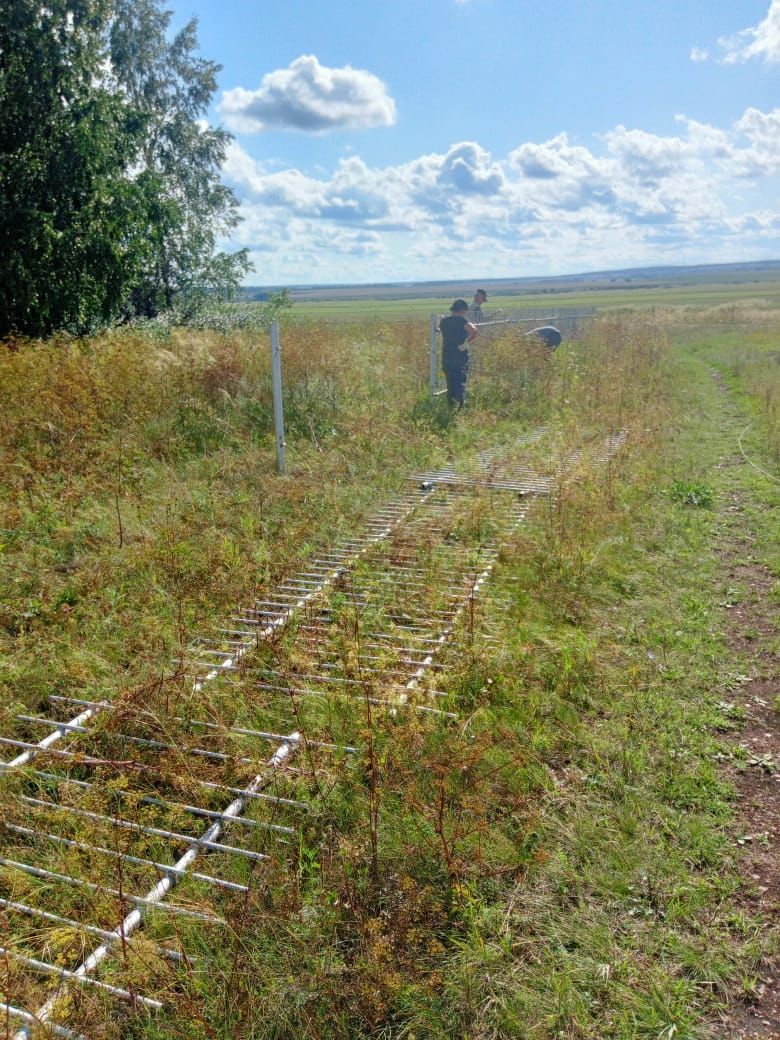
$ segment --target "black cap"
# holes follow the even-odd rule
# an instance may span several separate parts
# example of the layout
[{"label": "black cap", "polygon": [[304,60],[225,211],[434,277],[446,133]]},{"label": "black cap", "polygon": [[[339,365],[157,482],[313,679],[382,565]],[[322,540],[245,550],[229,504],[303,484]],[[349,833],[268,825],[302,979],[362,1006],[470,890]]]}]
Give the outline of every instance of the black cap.
[{"label": "black cap", "polygon": [[456,299],[450,308],[450,312],[464,311],[468,311],[469,307],[468,303],[462,299]]},{"label": "black cap", "polygon": [[488,297],[486,291],[483,289],[477,289],[475,293],[475,295],[480,294],[483,296],[486,301]]}]

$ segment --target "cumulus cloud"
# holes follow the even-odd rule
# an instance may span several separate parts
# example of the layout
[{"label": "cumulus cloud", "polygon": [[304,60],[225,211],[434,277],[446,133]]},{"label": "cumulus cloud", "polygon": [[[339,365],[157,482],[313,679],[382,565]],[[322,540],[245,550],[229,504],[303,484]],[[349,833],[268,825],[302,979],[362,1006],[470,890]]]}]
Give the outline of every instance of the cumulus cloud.
[{"label": "cumulus cloud", "polygon": [[739,157],[743,175],[748,176],[768,176],[780,174],[780,108],[766,113],[750,107],[735,124],[735,130],[749,141],[749,147],[741,150]]},{"label": "cumulus cloud", "polygon": [[446,155],[439,174],[439,182],[443,184],[451,184],[459,191],[466,194],[493,195],[500,191],[503,185],[504,179],[500,169],[490,162],[489,154],[476,143],[466,142],[451,149]]},{"label": "cumulus cloud", "polygon": [[397,166],[373,167],[354,154],[341,159],[330,172],[314,174],[296,168],[278,169],[256,161],[235,141],[228,149],[223,172],[240,196],[246,220],[237,233],[236,244],[253,246],[276,241],[276,253],[257,255],[258,272],[273,270],[264,280],[373,280],[456,275],[466,266],[489,273],[572,270],[653,262],[718,259],[731,248],[733,257],[780,253],[780,224],[775,177],[780,175],[780,108],[766,112],[750,107],[732,126],[720,127],[678,116],[678,132],[659,136],[637,128],[617,126],[589,148],[562,133],[540,142],[523,142],[504,156],[495,156],[474,141],[455,142],[447,151],[425,154]]},{"label": "cumulus cloud", "polygon": [[237,87],[224,92],[218,109],[228,125],[233,131],[250,133],[270,130],[294,130],[313,133],[394,125],[396,117],[395,104],[384,83],[372,73],[349,66],[331,68],[321,65],[315,55],[302,55],[293,61],[288,68],[275,70],[263,76],[259,87],[254,90]]},{"label": "cumulus cloud", "polygon": [[661,137],[638,129],[630,130],[621,125],[604,136],[610,153],[617,158],[624,171],[641,185],[654,185],[678,169],[688,149],[688,143],[681,137]]},{"label": "cumulus cloud", "polygon": [[719,60],[725,64],[743,63],[755,58],[761,59],[768,63],[780,62],[780,0],[772,0],[766,16],[758,25],[744,29],[732,36],[719,38],[718,43],[722,53]]},{"label": "cumulus cloud", "polygon": [[517,179],[517,190],[531,211],[543,210],[576,213],[588,207],[611,207],[615,202],[614,180],[615,176],[614,162],[608,157],[597,157],[584,147],[570,143],[567,133],[562,133],[545,142],[523,144],[508,154],[507,166]]}]

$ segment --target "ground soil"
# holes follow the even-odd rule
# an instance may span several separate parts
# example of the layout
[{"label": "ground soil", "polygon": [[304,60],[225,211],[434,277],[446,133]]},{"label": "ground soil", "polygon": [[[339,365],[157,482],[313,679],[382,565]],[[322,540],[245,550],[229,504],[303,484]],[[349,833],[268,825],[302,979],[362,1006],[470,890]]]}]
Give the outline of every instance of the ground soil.
[{"label": "ground soil", "polygon": [[[756,538],[750,527],[748,503],[743,493],[734,490],[724,505],[724,525],[719,547],[727,585],[736,590],[721,606],[728,614],[727,637],[739,669],[728,697],[738,717],[745,719],[735,735],[735,750],[744,748],[746,755],[731,775],[739,803],[734,837],[741,850],[740,867],[746,883],[741,897],[746,911],[773,927],[780,927],[780,713],[775,706],[780,693],[780,673],[773,647],[777,639],[777,609],[772,600],[773,576],[756,558]],[[780,959],[764,964],[754,999],[734,1005],[713,1032],[719,1040],[780,1040]],[[741,454],[724,459],[718,468],[727,470],[747,464]],[[722,387],[727,413],[734,410]]]}]

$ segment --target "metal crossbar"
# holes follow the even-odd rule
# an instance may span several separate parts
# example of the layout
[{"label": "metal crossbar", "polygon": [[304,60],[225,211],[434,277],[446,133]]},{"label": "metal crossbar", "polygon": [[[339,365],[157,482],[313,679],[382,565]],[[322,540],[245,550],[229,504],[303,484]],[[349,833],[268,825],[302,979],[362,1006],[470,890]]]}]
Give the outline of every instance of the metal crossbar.
[{"label": "metal crossbar", "polygon": [[82,985],[86,985],[95,987],[134,1004],[138,1003],[146,1007],[157,1010],[161,1009],[163,1005],[160,1001],[142,996],[112,985],[107,984],[85,975],[79,975],[74,972],[22,954],[15,950],[6,948],[0,946],[0,956],[8,957],[36,970],[48,974],[55,975],[63,979],[73,980]]},{"label": "metal crossbar", "polygon": [[[101,846],[64,837],[5,822],[3,826],[10,832],[24,836],[40,839],[67,847],[93,852],[115,859],[121,860],[132,864],[152,867],[162,873],[177,873],[172,866],[130,854],[130,853],[106,848]],[[210,884],[230,890],[245,893],[249,891],[248,886],[232,882],[205,874],[192,873],[192,877]]]},{"label": "metal crossbar", "polygon": [[[9,911],[47,921],[59,925],[64,925],[71,928],[75,931],[93,935],[103,939],[112,940],[116,939],[111,931],[48,911],[16,901],[0,898],[0,906]],[[185,958],[180,952],[156,945],[153,946],[156,954],[179,963],[185,962]],[[195,958],[186,958],[186,960],[195,960]]]},{"label": "metal crossbar", "polygon": [[[142,824],[119,817],[115,817],[24,795],[20,795],[20,799],[24,804],[67,814],[101,823],[109,824],[113,827],[151,836],[164,838],[177,843],[199,846],[215,851],[239,856],[259,862],[271,859],[264,854],[170,830]],[[219,820],[226,820],[225,814],[219,814]]]},{"label": "metal crossbar", "polygon": [[[86,889],[94,892],[108,895],[144,907],[154,907],[170,914],[186,916],[206,923],[224,925],[224,920],[216,916],[192,910],[175,904],[153,901],[148,898],[122,892],[112,887],[99,884],[8,858],[0,855],[0,865],[7,867],[40,879],[61,882],[67,885]],[[181,870],[174,865],[171,875],[182,874]],[[121,941],[122,934],[115,936]]]}]

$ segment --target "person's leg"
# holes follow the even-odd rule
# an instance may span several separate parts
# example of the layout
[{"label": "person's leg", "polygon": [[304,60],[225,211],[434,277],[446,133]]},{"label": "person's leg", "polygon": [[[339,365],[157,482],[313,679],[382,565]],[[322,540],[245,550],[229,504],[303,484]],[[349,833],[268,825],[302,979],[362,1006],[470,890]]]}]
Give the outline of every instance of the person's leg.
[{"label": "person's leg", "polygon": [[455,372],[455,383],[453,395],[455,401],[461,409],[465,406],[465,402],[466,384],[468,372],[467,366],[464,366]]},{"label": "person's leg", "polygon": [[458,386],[458,371],[449,367],[444,369],[447,389],[447,402],[451,407],[457,402]]}]

